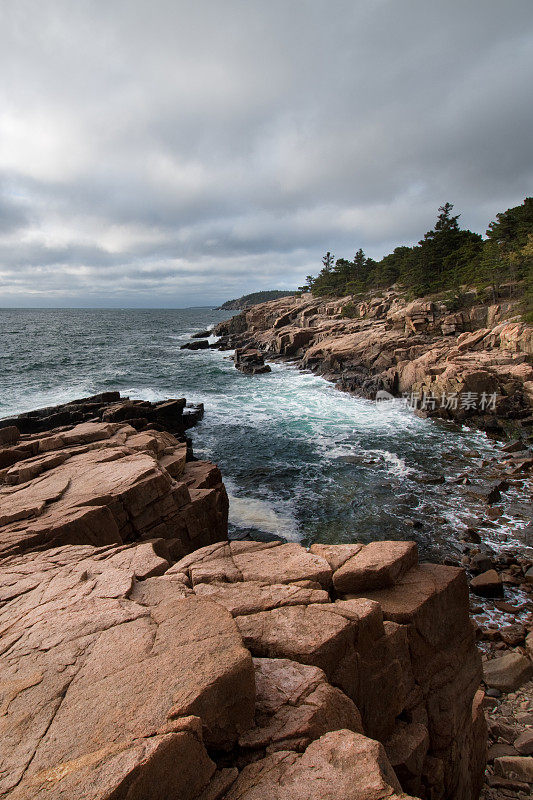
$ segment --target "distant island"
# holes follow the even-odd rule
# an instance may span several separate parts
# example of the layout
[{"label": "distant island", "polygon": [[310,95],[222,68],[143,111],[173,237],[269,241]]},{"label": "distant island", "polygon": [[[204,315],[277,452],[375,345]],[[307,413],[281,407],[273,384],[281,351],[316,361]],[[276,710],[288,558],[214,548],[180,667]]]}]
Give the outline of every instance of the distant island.
[{"label": "distant island", "polygon": [[297,295],[298,291],[270,290],[247,294],[237,299],[230,300],[221,305],[217,310],[241,310],[257,304],[285,297]]}]

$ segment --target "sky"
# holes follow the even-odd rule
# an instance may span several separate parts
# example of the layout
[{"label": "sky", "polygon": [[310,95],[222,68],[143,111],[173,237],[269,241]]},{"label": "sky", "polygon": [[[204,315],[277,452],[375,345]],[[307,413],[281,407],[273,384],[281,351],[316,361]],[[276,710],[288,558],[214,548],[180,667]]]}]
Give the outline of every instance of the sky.
[{"label": "sky", "polygon": [[260,0],[0,0],[0,306],[182,307],[215,304],[259,289],[294,289],[319,270],[325,250],[350,259],[359,247],[378,259],[398,245],[415,243],[434,224],[438,206],[450,200],[464,227],[483,233],[495,214],[523,201],[532,191],[533,2],[529,0]]}]

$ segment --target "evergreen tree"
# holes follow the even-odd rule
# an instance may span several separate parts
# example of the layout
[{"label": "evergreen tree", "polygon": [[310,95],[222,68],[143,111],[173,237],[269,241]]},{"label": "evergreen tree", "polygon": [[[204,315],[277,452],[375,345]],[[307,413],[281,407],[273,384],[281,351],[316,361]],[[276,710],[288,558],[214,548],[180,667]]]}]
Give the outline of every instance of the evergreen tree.
[{"label": "evergreen tree", "polygon": [[377,263],[366,257],[361,247],[351,261],[340,257],[336,262],[330,251],[322,258],[322,269],[317,277],[307,276],[307,282],[315,296],[340,296],[364,292],[370,289],[387,288],[398,282],[414,297],[452,289],[460,298],[463,285],[490,286],[495,303],[500,294],[502,285],[510,282],[510,291],[517,281],[522,281],[522,288],[528,287],[532,316],[533,312],[533,198],[529,197],[520,205],[498,214],[487,230],[487,238],[484,242],[480,235],[459,227],[459,214],[453,215],[453,205],[448,202],[439,207],[436,223],[414,247],[398,247]]},{"label": "evergreen tree", "polygon": [[328,251],[322,259],[323,267],[324,272],[330,272],[333,267],[334,261],[334,256]]},{"label": "evergreen tree", "polygon": [[519,249],[526,245],[528,241],[528,237],[533,231],[533,197],[527,197],[521,205],[511,208],[506,211],[496,215],[496,220],[491,222],[486,233],[489,240],[497,243],[506,252]]}]

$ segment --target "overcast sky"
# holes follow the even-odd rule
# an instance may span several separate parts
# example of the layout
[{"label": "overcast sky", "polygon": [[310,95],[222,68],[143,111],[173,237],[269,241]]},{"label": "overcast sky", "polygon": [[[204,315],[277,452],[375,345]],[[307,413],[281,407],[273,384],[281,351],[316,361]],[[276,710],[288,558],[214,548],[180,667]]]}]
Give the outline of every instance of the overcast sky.
[{"label": "overcast sky", "polygon": [[0,306],[182,306],[210,304],[263,288],[294,288],[319,269],[324,250],[350,258],[359,246],[376,259],[400,244],[416,242],[433,224],[439,204],[453,202],[464,226],[483,233],[494,215],[532,194],[533,1],[521,0],[75,0],[0,0]]}]

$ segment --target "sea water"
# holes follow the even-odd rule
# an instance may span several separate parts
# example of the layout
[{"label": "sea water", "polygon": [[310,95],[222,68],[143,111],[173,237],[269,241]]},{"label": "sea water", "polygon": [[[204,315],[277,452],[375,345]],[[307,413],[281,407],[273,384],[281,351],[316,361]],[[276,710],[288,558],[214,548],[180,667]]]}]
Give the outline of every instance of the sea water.
[{"label": "sea water", "polygon": [[[195,456],[215,461],[220,466],[230,498],[230,532],[232,536],[279,537],[289,541],[338,543],[379,539],[416,538],[425,557],[459,556],[462,534],[470,517],[482,514],[483,506],[466,492],[459,476],[481,470],[483,463],[493,456],[493,446],[484,434],[437,421],[420,419],[399,402],[379,404],[340,392],[322,378],[286,363],[273,363],[270,374],[251,376],[236,371],[229,352],[180,350],[192,334],[228,317],[230,313],[205,309],[60,309],[32,310],[0,309],[0,417],[109,390],[118,390],[128,396],[152,401],[176,396],[205,404],[205,418],[191,433]],[[520,544],[526,518],[509,512],[503,520],[485,532],[491,544]]]}]

